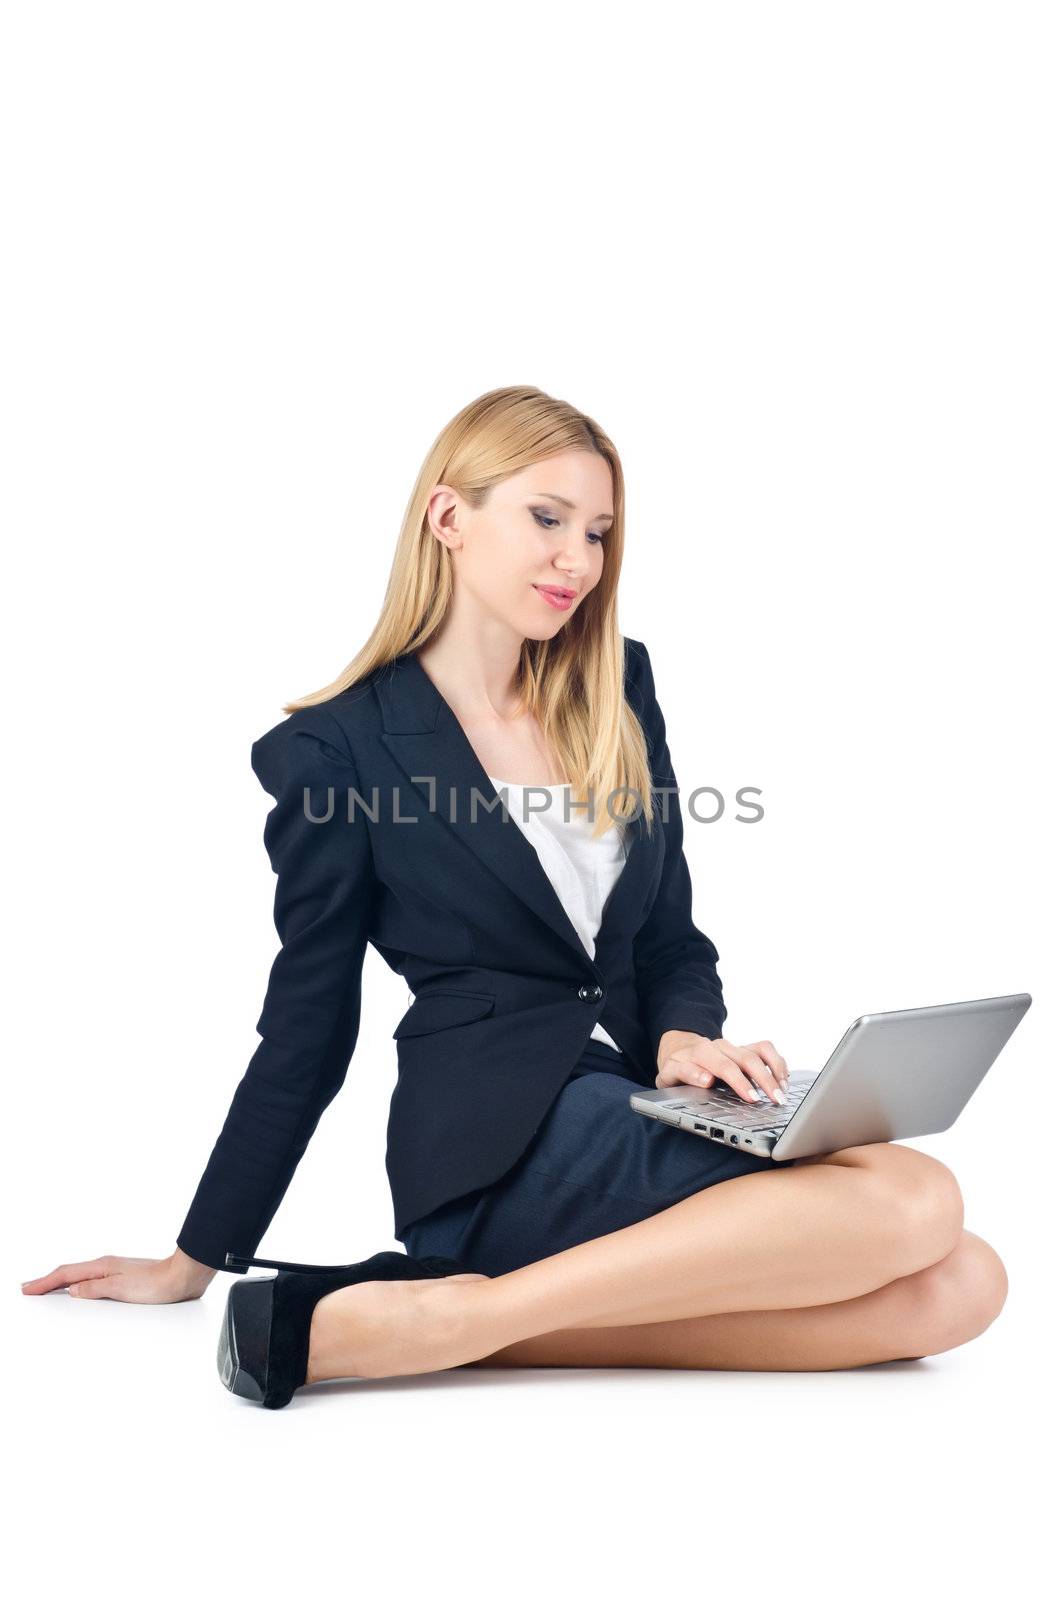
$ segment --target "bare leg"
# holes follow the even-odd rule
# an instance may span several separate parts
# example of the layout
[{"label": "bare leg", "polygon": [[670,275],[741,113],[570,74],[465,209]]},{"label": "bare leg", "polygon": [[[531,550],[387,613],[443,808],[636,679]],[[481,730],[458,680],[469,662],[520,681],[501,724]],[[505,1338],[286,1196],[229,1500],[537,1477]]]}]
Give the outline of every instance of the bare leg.
[{"label": "bare leg", "polygon": [[567,1328],[522,1340],[466,1365],[498,1367],[627,1367],[791,1371],[830,1370],[941,1353],[978,1336],[999,1314],[1007,1294],[1007,1276],[1000,1258],[986,1241],[965,1229],[955,1248],[938,1262],[853,1299],[793,1309],[741,1311],[630,1326]]},{"label": "bare leg", "polygon": [[468,1364],[522,1341],[561,1329],[621,1328],[729,1313],[819,1306],[854,1299],[934,1264],[953,1250],[963,1231],[963,1203],[955,1177],[942,1163],[907,1146],[884,1143],[849,1148],[769,1172],[747,1174],[707,1188],[642,1221],[494,1278],[354,1286],[324,1297],[314,1312],[309,1381],[340,1376],[388,1376]]}]

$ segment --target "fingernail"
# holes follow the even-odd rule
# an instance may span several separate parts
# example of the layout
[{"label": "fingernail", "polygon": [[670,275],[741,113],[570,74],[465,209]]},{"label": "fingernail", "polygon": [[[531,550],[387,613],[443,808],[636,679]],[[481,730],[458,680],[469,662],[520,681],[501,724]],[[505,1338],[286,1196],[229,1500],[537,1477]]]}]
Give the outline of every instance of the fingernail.
[{"label": "fingernail", "polygon": [[78,1291],[78,1285],[68,1285],[67,1290],[68,1294],[72,1295],[76,1295]]}]

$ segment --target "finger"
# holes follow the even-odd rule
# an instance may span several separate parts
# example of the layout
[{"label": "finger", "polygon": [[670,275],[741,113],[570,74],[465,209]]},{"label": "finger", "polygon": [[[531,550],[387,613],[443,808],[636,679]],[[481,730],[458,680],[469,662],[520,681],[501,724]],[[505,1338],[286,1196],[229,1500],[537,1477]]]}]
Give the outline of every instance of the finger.
[{"label": "finger", "polygon": [[754,1045],[741,1046],[729,1045],[727,1052],[750,1078],[768,1088],[776,1081],[772,1070],[758,1052],[758,1047]]},{"label": "finger", "polygon": [[[762,1097],[755,1085],[749,1081],[736,1057],[741,1047],[730,1044],[726,1041],[717,1041],[712,1047],[716,1052],[712,1060],[712,1068],[717,1078],[729,1086],[742,1098],[750,1103],[757,1103]],[[727,1044],[728,1049],[721,1048]]]},{"label": "finger", "polygon": [[670,1058],[664,1065],[657,1077],[656,1086],[661,1088],[685,1084],[693,1086],[708,1087],[712,1086],[715,1080],[715,1074],[694,1061],[678,1061]]},{"label": "finger", "polygon": [[43,1294],[55,1289],[67,1287],[71,1283],[94,1277],[106,1276],[109,1270],[106,1258],[97,1258],[91,1261],[61,1265],[42,1277],[26,1281],[22,1286],[24,1292]]},{"label": "finger", "polygon": [[116,1278],[108,1277],[88,1278],[72,1283],[67,1288],[67,1293],[74,1297],[85,1299],[121,1298],[112,1292],[117,1282]]},{"label": "finger", "polygon": [[681,1084],[709,1087],[714,1083],[714,1074],[709,1064],[713,1055],[713,1046],[703,1039],[693,1044],[686,1045],[670,1053],[659,1069],[656,1080],[656,1086],[661,1088]]},{"label": "finger", "polygon": [[785,1085],[790,1075],[786,1061],[779,1053],[770,1040],[764,1040],[758,1042],[751,1047],[758,1052],[759,1056],[770,1066],[776,1079]]},{"label": "finger", "polygon": [[740,1052],[740,1065],[752,1081],[761,1085],[767,1095],[778,1106],[782,1106],[788,1098],[783,1083],[757,1049],[757,1045],[744,1045]]},{"label": "finger", "polygon": [[782,1084],[775,1076],[771,1068],[758,1053],[757,1048],[752,1046],[731,1047],[731,1055],[749,1079],[756,1085],[760,1085],[769,1099],[778,1104],[784,1103],[786,1096]]},{"label": "finger", "polygon": [[733,1089],[735,1093],[749,1103],[757,1103],[762,1099],[762,1095],[754,1085],[749,1082],[735,1062],[729,1062],[727,1066],[718,1070],[718,1076]]},{"label": "finger", "polygon": [[[717,1080],[721,1080],[748,1103],[759,1103],[762,1097],[744,1074],[739,1063],[735,1058],[741,1048],[723,1039],[684,1049],[668,1059],[657,1081],[657,1087],[668,1087],[683,1083],[709,1088]],[[705,1066],[705,1061],[710,1061],[710,1067]],[[729,1054],[723,1047],[727,1046]]]},{"label": "finger", "polygon": [[[722,1058],[727,1064],[726,1078],[743,1097],[751,1101],[761,1100],[763,1096],[756,1085],[761,1084],[767,1098],[773,1099],[772,1089],[776,1083],[770,1071],[750,1047],[740,1047],[725,1041],[718,1041],[718,1047],[722,1052]],[[720,1066],[718,1071],[721,1076],[724,1070]]]}]

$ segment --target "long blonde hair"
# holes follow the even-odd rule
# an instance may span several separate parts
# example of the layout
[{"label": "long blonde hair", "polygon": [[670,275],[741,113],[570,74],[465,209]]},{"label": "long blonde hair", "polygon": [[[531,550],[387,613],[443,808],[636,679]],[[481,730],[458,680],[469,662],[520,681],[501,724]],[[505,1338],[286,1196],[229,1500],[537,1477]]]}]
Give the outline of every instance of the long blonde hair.
[{"label": "long blonde hair", "polygon": [[624,697],[624,646],[617,619],[617,592],[624,542],[624,481],[618,451],[599,425],[581,411],[528,385],[490,390],[464,407],[440,432],[422,464],[404,516],[378,621],[364,646],[329,685],[283,706],[287,713],[332,699],[399,655],[425,645],[444,620],[455,585],[449,552],[430,530],[426,505],[439,482],[454,488],[475,510],[481,507],[495,484],[554,454],[571,449],[594,451],[608,462],[612,475],[614,520],[605,540],[602,576],[568,624],[552,640],[524,640],[517,672],[517,689],[523,711],[534,714],[575,798],[585,801],[590,786],[596,797],[594,835],[601,834],[619,818],[633,817],[642,804],[649,829],[654,815],[649,764],[640,724]]}]

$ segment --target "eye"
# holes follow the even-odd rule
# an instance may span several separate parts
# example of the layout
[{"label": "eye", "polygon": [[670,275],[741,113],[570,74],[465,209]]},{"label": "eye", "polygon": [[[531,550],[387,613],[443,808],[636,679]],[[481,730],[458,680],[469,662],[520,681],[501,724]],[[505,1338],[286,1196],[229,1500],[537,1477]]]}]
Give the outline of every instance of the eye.
[{"label": "eye", "polygon": [[[540,526],[550,529],[559,525],[558,519],[551,517],[545,512],[534,509],[531,513]],[[589,531],[586,536],[593,544],[603,544],[604,535]]]}]

